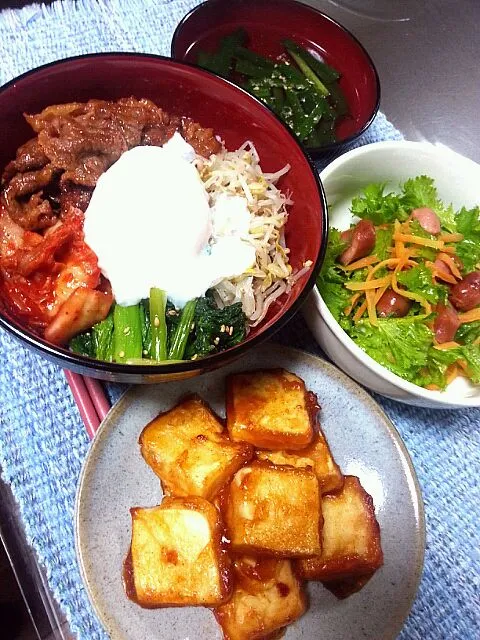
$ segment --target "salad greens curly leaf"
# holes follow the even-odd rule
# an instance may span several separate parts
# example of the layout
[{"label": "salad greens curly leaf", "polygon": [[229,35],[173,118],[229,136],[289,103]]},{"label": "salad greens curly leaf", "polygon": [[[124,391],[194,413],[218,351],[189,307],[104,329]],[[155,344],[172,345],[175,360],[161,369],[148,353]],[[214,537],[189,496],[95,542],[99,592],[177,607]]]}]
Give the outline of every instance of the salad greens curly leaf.
[{"label": "salad greens curly leaf", "polygon": [[339,264],[336,260],[346,247],[346,243],[341,240],[340,233],[337,229],[331,228],[329,231],[329,235],[327,248],[322,269],[317,279],[317,285],[324,300],[336,320],[340,321],[344,309],[349,303],[351,295],[348,290],[344,288],[345,275]]},{"label": "salad greens curly leaf", "polygon": [[352,327],[351,338],[375,360],[395,373],[408,380],[415,382],[419,369],[427,365],[429,349],[432,343],[433,333],[426,325],[422,318],[410,317],[405,318],[385,319],[379,320],[377,328],[367,320],[362,320]]},{"label": "salad greens curly leaf", "polygon": [[464,235],[464,240],[458,245],[457,254],[463,264],[463,268],[465,273],[475,270],[476,265],[480,263],[480,207],[477,206],[469,210],[462,208],[456,217],[456,221],[457,231]]},{"label": "salad greens curly leaf", "polygon": [[376,233],[376,238],[375,245],[373,250],[373,254],[377,256],[380,261],[382,261],[390,257],[389,249],[391,248],[393,239],[393,229],[392,227],[384,229],[378,229]]},{"label": "salad greens curly leaf", "polygon": [[401,193],[384,193],[387,184],[374,183],[365,187],[361,196],[352,199],[351,213],[359,217],[369,219],[377,225],[388,223],[392,223],[396,220],[402,222],[406,221],[411,211],[416,208],[427,207],[433,209],[437,214],[444,229],[451,233],[456,232],[456,223],[454,211],[452,205],[446,206],[440,200],[432,178],[423,175],[406,181],[401,188]]},{"label": "salad greens curly leaf", "polygon": [[400,197],[393,193],[384,194],[386,184],[370,184],[363,189],[363,196],[354,197],[352,201],[351,210],[352,214],[364,219],[368,219],[377,225],[394,222],[397,219],[404,222],[409,216],[403,205]]},{"label": "salad greens curly leaf", "polygon": [[[455,336],[456,347],[445,349],[435,348],[434,336],[435,304],[448,305],[449,286],[433,277],[432,266],[439,254],[439,248],[424,246],[420,243],[412,244],[415,263],[397,272],[397,281],[400,288],[424,298],[424,306],[414,301],[405,317],[378,318],[374,325],[365,314],[353,318],[365,299],[364,295],[353,297],[353,291],[346,288],[346,284],[365,281],[369,270],[364,266],[356,270],[345,270],[338,262],[338,257],[346,247],[339,230],[331,227],[325,261],[317,280],[318,289],[334,318],[353,340],[376,361],[404,379],[421,386],[433,385],[441,389],[446,387],[450,365],[460,363],[473,383],[480,383],[480,321],[462,323]],[[457,214],[451,205],[445,205],[439,198],[433,179],[426,176],[418,176],[408,180],[394,192],[386,192],[386,184],[371,184],[365,187],[360,195],[352,200],[351,211],[354,216],[372,221],[376,227],[375,245],[370,255],[375,257],[374,265],[394,256],[394,222],[407,223],[407,233],[422,239],[439,240],[423,228],[418,220],[409,218],[413,209],[425,207],[432,209],[439,217],[442,233],[463,234],[463,240],[446,244],[452,247],[463,264],[463,275],[480,268],[480,207],[462,208]],[[388,263],[376,269],[375,278],[382,278],[391,273]],[[425,317],[426,302],[432,305],[432,314]]]},{"label": "salad greens curly leaf", "polygon": [[411,292],[420,294],[431,303],[440,303],[445,304],[448,296],[448,288],[441,284],[434,282],[431,270],[427,268],[424,264],[420,265],[398,273],[397,278],[398,282]]}]

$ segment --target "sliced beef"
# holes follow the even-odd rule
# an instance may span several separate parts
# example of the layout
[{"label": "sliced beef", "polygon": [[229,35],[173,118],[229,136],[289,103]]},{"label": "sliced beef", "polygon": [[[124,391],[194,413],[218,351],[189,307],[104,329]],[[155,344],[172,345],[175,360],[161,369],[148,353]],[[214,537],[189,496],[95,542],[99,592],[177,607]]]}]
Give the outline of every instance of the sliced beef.
[{"label": "sliced beef", "polygon": [[188,118],[183,118],[180,132],[184,138],[195,150],[198,154],[208,158],[211,155],[220,151],[221,145],[214,135],[213,130],[214,129],[201,127],[198,123]]},{"label": "sliced beef", "polygon": [[6,168],[3,175],[3,190],[1,199],[12,220],[25,229],[39,231],[54,225],[72,206],[83,211],[87,208],[92,191],[101,175],[127,150],[141,144],[152,145],[163,145],[178,130],[200,155],[208,156],[218,151],[220,146],[211,129],[205,129],[190,119],[169,114],[149,100],[130,97],[116,101],[92,100],[85,103],[72,103],[49,106],[40,113],[25,116],[37,136],[20,147],[15,158]]},{"label": "sliced beef", "polygon": [[163,146],[174,134],[178,130],[178,126],[174,124],[162,125],[164,124],[157,124],[153,125],[148,125],[143,129],[141,145],[152,146]]},{"label": "sliced beef", "polygon": [[71,207],[78,209],[85,212],[92,196],[93,188],[89,188],[73,184],[67,181],[63,181],[61,184],[61,188],[59,196],[60,217],[64,217]]},{"label": "sliced beef", "polygon": [[17,151],[15,160],[11,161],[6,167],[2,176],[2,184],[7,183],[15,174],[28,172],[41,169],[50,162],[39,143],[37,138],[33,138],[20,147]]},{"label": "sliced beef", "polygon": [[17,173],[10,181],[2,194],[2,198],[10,216],[13,220],[25,229],[34,230],[40,230],[48,227],[55,223],[57,218],[48,199],[43,198],[43,191],[51,182],[55,173],[53,165],[48,165],[43,168],[35,171],[30,171],[23,173]]}]

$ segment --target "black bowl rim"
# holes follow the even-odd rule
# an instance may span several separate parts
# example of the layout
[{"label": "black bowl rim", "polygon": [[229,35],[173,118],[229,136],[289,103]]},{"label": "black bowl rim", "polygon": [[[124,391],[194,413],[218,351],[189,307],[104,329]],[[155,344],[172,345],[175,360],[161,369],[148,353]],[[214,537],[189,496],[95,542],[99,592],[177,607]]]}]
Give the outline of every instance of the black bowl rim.
[{"label": "black bowl rim", "polygon": [[[296,0],[276,0],[276,2],[295,6],[319,15],[336,26],[355,42],[362,51],[367,59],[374,73],[376,89],[376,101],[370,116],[360,130],[341,140],[319,147],[309,147],[305,146],[299,142],[300,146],[307,150],[308,154],[317,159],[334,152],[339,151],[351,144],[367,131],[373,122],[380,108],[381,96],[381,88],[379,75],[375,65],[370,55],[358,38],[351,33],[348,29],[327,14],[311,6]],[[173,34],[170,48],[171,58],[183,62],[185,61],[175,57],[175,51],[176,42],[184,25],[193,15],[202,10],[206,5],[215,0],[206,0],[191,9],[181,20],[178,24]],[[228,81],[231,82],[228,78],[223,78]],[[250,0],[243,0],[247,2]]]},{"label": "black bowl rim", "polygon": [[[95,374],[131,374],[131,376],[156,376],[164,374],[179,374],[198,371],[200,373],[221,366],[223,360],[235,359],[251,348],[267,340],[290,320],[297,312],[314,286],[317,274],[323,261],[326,250],[328,235],[328,217],[326,196],[318,173],[311,159],[289,128],[264,104],[242,88],[230,81],[190,63],[155,54],[119,51],[120,52],[90,53],[61,59],[39,66],[20,75],[0,87],[0,94],[25,78],[38,72],[55,66],[66,65],[77,60],[124,57],[150,59],[165,63],[172,63],[193,69],[198,72],[225,82],[273,115],[300,150],[311,170],[321,200],[323,233],[317,258],[312,266],[311,273],[303,289],[288,310],[282,314],[274,324],[251,339],[224,351],[194,360],[187,360],[181,363],[150,365],[132,365],[121,363],[112,363],[98,360],[72,352],[62,347],[51,344],[22,327],[18,322],[5,318],[0,309],[0,326],[22,342],[51,359],[60,359],[66,368],[77,369],[82,368]],[[214,360],[217,365],[210,365]]]}]

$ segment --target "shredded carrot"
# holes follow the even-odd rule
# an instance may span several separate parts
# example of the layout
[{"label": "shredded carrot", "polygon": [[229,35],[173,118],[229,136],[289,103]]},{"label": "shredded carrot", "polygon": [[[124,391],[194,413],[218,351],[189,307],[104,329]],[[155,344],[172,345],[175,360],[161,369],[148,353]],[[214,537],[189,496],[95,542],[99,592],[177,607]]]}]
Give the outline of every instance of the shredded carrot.
[{"label": "shredded carrot", "polygon": [[429,384],[424,387],[428,390],[439,391],[440,391],[440,387],[437,385],[433,384]]},{"label": "shredded carrot", "polygon": [[[398,266],[400,259],[398,258],[389,258],[377,264],[373,267],[366,279],[368,282],[372,278],[375,273],[382,268],[386,267],[387,268],[394,268]],[[415,266],[417,262],[412,261],[409,256],[406,260],[405,264],[410,264],[411,266]],[[405,255],[410,255],[409,250]]]},{"label": "shredded carrot", "polygon": [[398,220],[395,220],[394,225],[394,236],[393,236],[395,244],[395,255],[398,260],[400,256],[404,251],[404,243],[398,239],[394,237],[401,232],[401,226]]},{"label": "shredded carrot", "polygon": [[364,282],[352,282],[345,285],[348,290],[355,291],[364,291],[378,288],[390,283],[392,276],[388,275],[382,278],[376,279],[368,280]]},{"label": "shredded carrot", "polygon": [[476,345],[480,345],[480,336],[473,341],[473,345],[478,346]]},{"label": "shredded carrot", "polygon": [[356,292],[351,298],[349,306],[347,306],[344,310],[344,314],[348,317],[353,309],[353,308],[357,301],[361,296],[363,294],[360,292]]},{"label": "shredded carrot", "polygon": [[423,246],[425,246],[440,250],[444,249],[445,243],[442,241],[436,240],[432,240],[428,238],[424,238],[410,234],[394,233],[393,240],[404,243],[406,242]]},{"label": "shredded carrot", "polygon": [[416,262],[411,260],[410,257],[410,253],[408,250],[404,250],[403,255],[402,253],[399,257],[399,261],[396,267],[395,268],[395,272],[397,272],[403,270],[406,266],[410,265],[411,266],[417,266]]},{"label": "shredded carrot", "polygon": [[466,361],[462,359],[461,359],[457,361],[457,363],[464,371],[468,373],[468,365]]},{"label": "shredded carrot", "polygon": [[363,315],[367,308],[367,301],[365,300],[360,306],[355,313],[353,317],[353,320],[355,323],[358,322]]},{"label": "shredded carrot", "polygon": [[380,261],[375,255],[371,255],[363,258],[352,263],[342,268],[345,271],[351,271],[367,267],[367,266],[372,265]]},{"label": "shredded carrot", "polygon": [[464,313],[459,314],[458,317],[461,323],[466,323],[480,320],[480,307],[477,307],[473,309]]},{"label": "shredded carrot", "polygon": [[438,350],[447,350],[459,347],[461,346],[460,344],[454,341],[449,341],[451,342],[447,342],[439,344],[434,344],[434,348]]},{"label": "shredded carrot", "polygon": [[458,377],[459,373],[458,366],[456,363],[454,363],[448,367],[446,373],[446,380],[447,384],[450,384],[454,379]]},{"label": "shredded carrot", "polygon": [[456,248],[455,246],[451,246],[445,245],[442,250],[444,252],[442,253],[447,253],[453,255],[457,254],[456,253]]},{"label": "shredded carrot", "polygon": [[398,259],[396,258],[388,258],[375,265],[371,270],[366,278],[368,282],[368,280],[372,279],[373,275],[379,270],[384,267],[392,267],[397,265],[398,263]]},{"label": "shredded carrot", "polygon": [[457,266],[452,258],[448,255],[446,253],[440,252],[437,257],[440,260],[446,264],[449,268],[453,275],[459,279],[463,278]]},{"label": "shredded carrot", "polygon": [[370,323],[374,326],[378,326],[378,321],[376,312],[375,297],[375,291],[371,290],[367,290],[366,292],[367,310],[368,316]]},{"label": "shredded carrot", "polygon": [[464,237],[463,234],[457,233],[446,233],[438,236],[438,240],[445,242],[459,242],[463,241]]}]

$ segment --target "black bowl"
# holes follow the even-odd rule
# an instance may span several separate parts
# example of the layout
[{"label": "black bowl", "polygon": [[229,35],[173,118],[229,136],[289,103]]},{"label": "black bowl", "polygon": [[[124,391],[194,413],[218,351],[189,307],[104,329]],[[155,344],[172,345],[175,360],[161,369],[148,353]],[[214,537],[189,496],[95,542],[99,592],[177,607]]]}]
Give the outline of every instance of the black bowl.
[{"label": "black bowl", "polygon": [[275,171],[289,163],[291,168],[280,184],[281,188],[294,194],[294,201],[286,227],[286,241],[291,250],[292,268],[300,268],[307,259],[313,262],[311,270],[297,281],[290,292],[281,297],[271,308],[263,323],[253,330],[244,342],[226,351],[193,361],[174,364],[136,366],[103,362],[78,355],[44,340],[24,326],[4,309],[0,311],[0,325],[35,351],[64,367],[83,374],[111,381],[135,383],[153,383],[191,377],[225,365],[272,335],[294,315],[313,286],[324,255],[327,229],[326,201],[317,173],[297,141],[268,108],[237,86],[195,66],[158,56],[138,54],[115,53],[79,56],[40,67],[13,80],[0,89],[0,169],[15,157],[16,149],[33,135],[22,113],[36,113],[48,105],[74,101],[86,101],[91,98],[116,99],[132,95],[151,99],[170,113],[189,116],[206,127],[213,127],[231,150],[237,148],[248,138],[256,144],[265,172]]},{"label": "black bowl", "polygon": [[380,84],[378,74],[371,58],[359,41],[345,28],[325,14],[305,4],[291,0],[209,0],[192,9],[182,20],[177,27],[171,43],[171,54],[173,58],[195,63],[200,50],[211,52],[216,50],[222,37],[240,27],[244,28],[249,36],[249,48],[263,56],[275,58],[285,52],[281,43],[286,37],[292,39],[302,46],[319,55],[342,74],[340,85],[349,107],[350,115],[339,120],[336,127],[337,142],[318,147],[307,147],[308,153],[315,158],[343,150],[367,130],[378,112],[380,101]]}]

